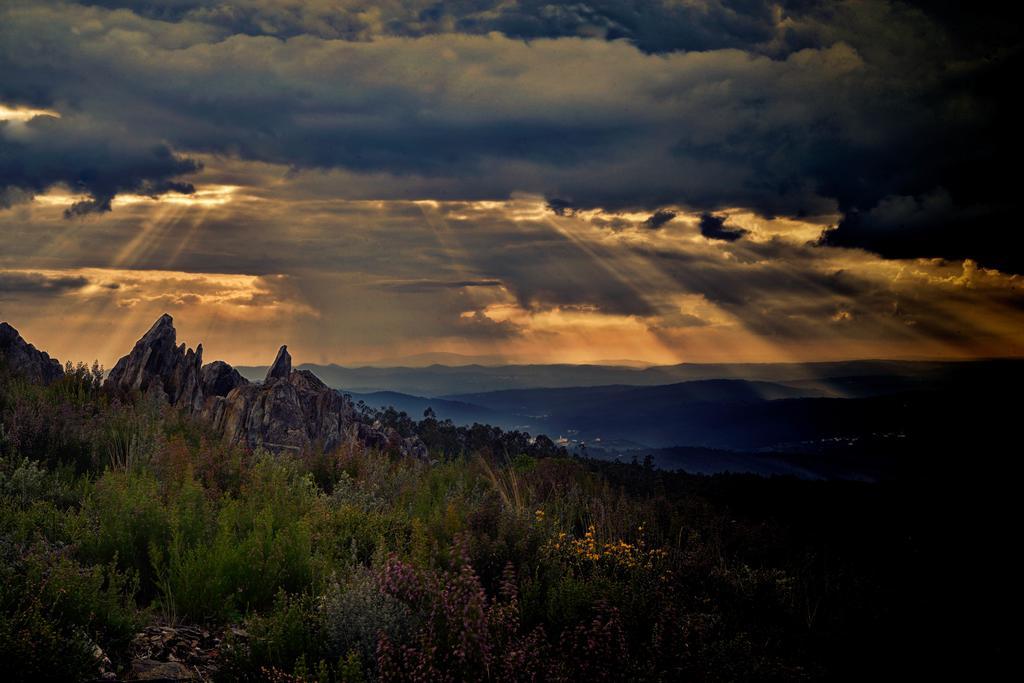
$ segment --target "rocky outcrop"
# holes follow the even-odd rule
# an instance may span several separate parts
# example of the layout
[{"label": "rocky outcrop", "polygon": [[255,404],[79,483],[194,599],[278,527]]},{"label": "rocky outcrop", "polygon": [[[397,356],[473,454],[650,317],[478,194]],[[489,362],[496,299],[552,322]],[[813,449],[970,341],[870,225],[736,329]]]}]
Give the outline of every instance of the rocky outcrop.
[{"label": "rocky outcrop", "polygon": [[226,396],[235,388],[250,383],[240,373],[227,363],[218,360],[202,366],[200,376],[202,392],[205,397],[220,396]]},{"label": "rocky outcrop", "polygon": [[176,346],[176,335],[171,317],[164,314],[136,344],[131,353],[120,360],[107,378],[108,384],[121,390],[160,391],[168,402],[207,421],[231,443],[264,448],[273,451],[304,451],[317,446],[329,451],[349,441],[357,441],[367,446],[426,458],[426,449],[418,439],[405,439],[361,422],[350,400],[325,384],[308,370],[294,370],[287,346],[281,347],[262,384],[250,383],[228,364],[220,360],[201,367],[201,344],[194,353],[183,344]]},{"label": "rocky outcrop", "polygon": [[37,350],[33,345],[25,341],[14,327],[5,322],[0,322],[0,362],[6,364],[8,371],[13,374],[34,382],[47,384],[61,378],[64,374],[60,362],[50,357],[47,353]]},{"label": "rocky outcrop", "polygon": [[179,347],[176,342],[176,333],[171,316],[164,313],[135,345],[131,353],[119,360],[106,378],[106,386],[123,391],[136,391],[161,395],[172,405],[194,411],[202,410],[204,399],[201,380],[202,348],[201,344],[194,350],[188,349],[183,342]]},{"label": "rocky outcrop", "polygon": [[316,444],[329,451],[358,433],[353,428],[356,422],[355,411],[350,401],[306,370],[291,370],[291,357],[286,347],[282,346],[262,385],[248,384],[237,386],[220,400],[207,400],[202,413],[231,442],[276,449],[305,450]]}]

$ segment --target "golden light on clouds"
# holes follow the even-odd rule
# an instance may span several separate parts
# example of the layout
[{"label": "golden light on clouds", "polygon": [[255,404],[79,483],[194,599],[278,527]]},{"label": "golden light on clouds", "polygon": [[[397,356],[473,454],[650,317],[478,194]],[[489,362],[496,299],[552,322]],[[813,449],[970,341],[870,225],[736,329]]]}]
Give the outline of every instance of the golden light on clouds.
[{"label": "golden light on clouds", "polygon": [[189,318],[238,325],[237,354],[254,356],[265,337],[249,337],[253,323],[300,334],[315,360],[344,362],[394,353],[452,349],[531,360],[631,357],[641,361],[757,360],[919,355],[968,356],[1024,353],[1024,293],[1013,272],[1024,273],[1004,164],[978,164],[987,155],[1015,158],[1013,127],[997,115],[1006,89],[964,87],[1017,53],[997,35],[991,63],[950,37],[940,13],[894,13],[853,3],[848,12],[823,12],[817,4],[728,21],[680,2],[645,3],[645,21],[624,24],[600,11],[552,13],[545,3],[499,3],[484,12],[474,3],[444,3],[443,20],[406,3],[387,3],[335,23],[350,3],[301,3],[247,2],[245,17],[190,9],[162,13],[128,3],[0,1],[4,98],[0,108],[0,238],[0,314],[23,327],[46,315],[50,331],[92,305],[94,316],[152,315],[163,304]]},{"label": "golden light on clouds", "polygon": [[[49,292],[60,295],[34,305],[34,317],[11,315],[12,319],[25,318],[23,334],[47,341],[46,349],[58,358],[85,359],[99,358],[107,366],[130,348],[136,338],[162,313],[169,312],[180,322],[179,327],[193,345],[207,338],[221,339],[220,353],[241,362],[262,362],[273,342],[268,340],[264,349],[226,341],[240,329],[264,327],[274,337],[284,333],[296,319],[316,319],[320,314],[308,304],[286,275],[256,275],[100,268],[72,269],[0,269],[0,279],[8,288],[28,292]],[[17,311],[16,305],[4,307]]]},{"label": "golden light on clouds", "polygon": [[26,122],[41,116],[60,118],[60,114],[55,111],[43,109],[16,107],[0,104],[0,121]]},{"label": "golden light on clouds", "polygon": [[481,316],[498,323],[512,323],[523,332],[521,337],[507,342],[505,352],[514,357],[533,358],[552,363],[590,363],[619,359],[639,359],[652,363],[680,363],[680,355],[651,332],[646,322],[638,317],[603,313],[593,307],[559,308],[535,311],[527,310],[513,303],[491,305],[480,311],[465,311],[461,316],[468,320]]},{"label": "golden light on clouds", "polygon": [[[111,209],[128,207],[134,205],[161,204],[171,206],[210,208],[225,205],[237,199],[243,198],[247,200],[258,201],[256,197],[240,194],[240,186],[226,185],[209,185],[199,187],[191,194],[168,193],[155,196],[132,194],[119,194],[111,202]],[[33,201],[43,207],[69,207],[77,203],[89,200],[89,196],[82,194],[74,194],[57,190],[52,190],[47,193],[35,196]]]},{"label": "golden light on clouds", "polygon": [[59,358],[116,360],[161,312],[174,314],[185,341],[204,342],[215,357],[242,364],[262,364],[278,345],[288,342],[298,361],[350,363],[436,351],[505,358],[511,361],[583,363],[621,359],[651,363],[816,360],[858,357],[957,357],[1024,352],[1020,340],[1022,279],[966,261],[884,259],[862,250],[810,246],[835,216],[772,220],[734,207],[715,212],[729,229],[746,231],[738,241],[713,240],[700,233],[701,212],[667,205],[672,220],[653,226],[650,212],[593,210],[553,212],[542,195],[518,193],[506,200],[438,200],[338,199],[322,195],[319,175],[206,159],[206,181],[192,195],[118,195],[110,212],[67,221],[63,211],[84,197],[54,189],[0,217],[8,248],[0,257],[0,275],[29,293],[1,295],[4,315]]}]

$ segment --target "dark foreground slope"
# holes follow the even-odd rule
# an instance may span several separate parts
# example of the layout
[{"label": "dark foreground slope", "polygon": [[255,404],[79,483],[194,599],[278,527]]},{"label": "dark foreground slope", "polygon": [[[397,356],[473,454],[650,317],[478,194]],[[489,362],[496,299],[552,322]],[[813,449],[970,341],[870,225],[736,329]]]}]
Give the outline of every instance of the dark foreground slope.
[{"label": "dark foreground slope", "polygon": [[[0,656],[7,680],[413,680],[836,680],[919,679],[939,675],[988,680],[1003,672],[1015,634],[1002,623],[1019,598],[1014,551],[1017,474],[1005,429],[946,430],[924,450],[905,453],[922,466],[877,483],[724,475],[705,477],[595,460],[521,455],[538,443],[489,428],[459,430],[429,417],[413,426],[431,446],[431,463],[351,441],[330,452],[314,447],[271,454],[230,439],[191,411],[146,394],[115,391],[82,366],[47,384],[34,382],[0,364]],[[1015,403],[987,416],[1013,425]]]}]

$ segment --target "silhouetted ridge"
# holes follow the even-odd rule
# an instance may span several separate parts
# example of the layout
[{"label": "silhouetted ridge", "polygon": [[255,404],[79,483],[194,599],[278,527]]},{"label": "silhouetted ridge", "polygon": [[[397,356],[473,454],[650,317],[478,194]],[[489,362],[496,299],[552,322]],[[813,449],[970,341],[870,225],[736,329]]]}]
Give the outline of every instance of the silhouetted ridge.
[{"label": "silhouetted ridge", "polygon": [[202,366],[202,345],[193,351],[183,343],[178,346],[172,317],[165,314],[160,317],[127,355],[119,360],[107,378],[106,385],[113,390],[154,394],[208,422],[230,442],[276,450],[305,451],[316,445],[329,451],[348,441],[357,441],[367,446],[425,458],[427,450],[419,439],[402,437],[393,430],[381,430],[361,422],[350,400],[326,385],[309,370],[293,371],[287,347],[282,345],[262,384],[250,383],[228,364],[221,360]]},{"label": "silhouetted ridge", "polygon": [[12,374],[21,376],[31,381],[47,384],[63,377],[63,371],[59,361],[50,357],[47,353],[37,350],[34,346],[23,339],[18,331],[6,322],[1,322],[0,327],[0,356]]}]

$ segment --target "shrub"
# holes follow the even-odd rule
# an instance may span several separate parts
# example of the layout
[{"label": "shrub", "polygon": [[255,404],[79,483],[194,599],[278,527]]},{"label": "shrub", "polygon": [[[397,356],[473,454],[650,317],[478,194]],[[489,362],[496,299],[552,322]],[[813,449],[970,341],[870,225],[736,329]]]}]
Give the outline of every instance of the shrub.
[{"label": "shrub", "polygon": [[51,478],[48,472],[36,463],[25,458],[10,474],[0,471],[0,496],[8,497],[20,505],[25,506],[36,500],[45,499],[51,492]]},{"label": "shrub", "polygon": [[91,465],[92,441],[92,426],[103,404],[97,402],[80,402],[71,400],[60,391],[57,383],[48,387],[31,384],[18,378],[5,378],[0,371],[0,456],[18,459],[22,456],[55,467],[63,463],[73,463],[78,471],[86,471]]},{"label": "shrub", "polygon": [[99,398],[105,372],[96,360],[89,366],[81,362],[74,364],[70,361],[66,361],[64,368],[64,375],[49,386],[49,391],[65,401],[81,406],[87,406]]},{"label": "shrub", "polygon": [[191,478],[176,492],[168,527],[171,531],[168,543],[150,546],[167,612],[201,621],[226,621],[270,606],[280,589],[296,594],[310,588],[319,570],[313,549],[310,515],[320,501],[309,477],[298,474],[293,466],[263,456],[256,464],[239,497],[222,499],[217,506],[208,506]]},{"label": "shrub", "polygon": [[382,590],[405,604],[422,623],[409,643],[398,643],[383,633],[379,639],[377,656],[380,680],[444,680],[455,676],[468,680],[531,680],[540,677],[543,665],[543,630],[521,633],[515,576],[510,567],[506,574],[499,599],[489,599],[471,566],[464,543],[459,543],[451,549],[453,566],[447,571],[420,571],[394,557],[389,559],[382,572],[380,580]]},{"label": "shrub", "polygon": [[151,548],[162,548],[166,546],[171,529],[167,509],[160,496],[158,482],[152,473],[142,470],[117,472],[108,470],[95,484],[87,494],[81,512],[87,532],[80,542],[80,555],[87,562],[104,564],[114,562],[120,567],[135,572],[140,578],[143,595],[150,598],[155,594],[155,577],[151,559]]},{"label": "shrub", "polygon": [[129,471],[149,463],[163,444],[163,436],[161,428],[161,413],[167,408],[151,395],[146,395],[134,403],[116,405],[101,416],[96,425],[94,463],[98,469],[109,468],[120,471]]},{"label": "shrub", "polygon": [[439,465],[394,458],[349,444],[339,452],[277,457],[225,445],[200,422],[137,395],[112,403],[93,370],[80,366],[47,388],[0,375],[0,657],[9,678],[70,680],[95,677],[94,644],[116,656],[139,621],[160,605],[164,619],[243,623],[249,635],[228,638],[223,679],[357,681],[373,679],[569,680],[577,677],[649,680],[755,680],[840,675],[856,653],[877,649],[910,619],[911,606],[891,605],[885,597],[912,592],[923,569],[906,522],[878,502],[887,492],[857,484],[692,476],[639,466],[555,457],[552,444],[480,425],[463,429],[429,416],[420,425],[399,414],[381,413],[407,433],[428,433]]},{"label": "shrub", "polygon": [[375,664],[378,640],[382,633],[391,642],[406,642],[411,638],[415,625],[412,612],[406,604],[380,589],[376,576],[368,570],[358,569],[344,584],[335,578],[328,585],[320,599],[319,608],[327,654],[334,659],[355,657],[361,663]]},{"label": "shrub", "polygon": [[70,549],[39,542],[25,548],[0,538],[0,661],[4,661],[5,675],[10,680],[83,680],[96,678],[97,663],[94,653],[97,644],[114,651],[124,648],[141,620],[132,600],[137,584],[130,575],[120,572],[113,566],[83,566],[74,560]]},{"label": "shrub", "polygon": [[252,614],[245,622],[248,638],[230,640],[223,652],[224,664],[219,678],[223,680],[296,680],[291,674],[298,670],[303,681],[309,660],[318,663],[322,660],[323,646],[321,623],[315,602],[310,595],[290,595],[282,590],[278,592],[271,607],[264,615]]}]

